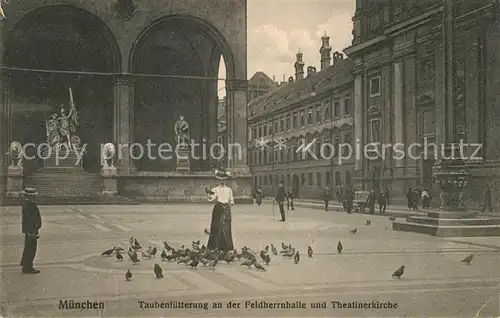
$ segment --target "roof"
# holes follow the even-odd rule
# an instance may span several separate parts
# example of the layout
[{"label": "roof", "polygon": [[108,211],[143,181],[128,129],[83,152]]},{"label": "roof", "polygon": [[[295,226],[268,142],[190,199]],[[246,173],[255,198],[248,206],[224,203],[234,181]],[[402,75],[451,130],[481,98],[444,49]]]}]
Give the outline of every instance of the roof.
[{"label": "roof", "polygon": [[275,82],[274,81],[262,71],[258,71],[252,76],[248,82],[249,85],[263,85],[265,86],[270,85]]},{"label": "roof", "polygon": [[264,116],[302,100],[306,100],[312,98],[313,86],[316,96],[346,84],[350,83],[353,79],[352,72],[353,60],[348,58],[340,60],[333,65],[324,70],[311,75],[301,80],[285,84],[274,91],[256,98],[249,103],[249,107],[254,107],[256,116],[251,116],[252,119]]}]

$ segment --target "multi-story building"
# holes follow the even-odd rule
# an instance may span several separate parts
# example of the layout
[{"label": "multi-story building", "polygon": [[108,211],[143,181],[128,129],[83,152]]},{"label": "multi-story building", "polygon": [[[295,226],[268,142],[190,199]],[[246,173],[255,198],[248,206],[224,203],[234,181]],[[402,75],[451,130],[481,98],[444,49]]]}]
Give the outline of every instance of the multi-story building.
[{"label": "multi-story building", "polygon": [[[420,1],[377,1],[363,0],[356,3],[352,46],[343,51],[353,60],[354,92],[354,138],[362,144],[377,142],[385,144],[404,144],[406,155],[402,160],[395,160],[390,150],[383,159],[370,160],[362,156],[355,160],[353,181],[356,187],[365,189],[380,185],[390,188],[393,197],[403,197],[406,189],[416,187],[426,188],[438,195],[439,189],[432,181],[432,167],[441,154],[440,150],[428,149],[427,156],[421,159],[414,158],[424,151],[425,147],[413,148],[416,153],[409,157],[410,145],[434,142],[440,147],[458,135],[468,144],[482,144],[479,160],[465,160],[473,177],[468,189],[469,206],[480,204],[486,183],[494,190],[493,198],[500,196],[498,164],[500,125],[498,126],[500,94],[500,54],[500,25],[497,19],[499,11],[498,1],[485,0],[471,1],[432,0]],[[465,148],[465,157],[472,155],[473,147]],[[455,91],[450,104],[454,107],[447,107],[450,91]]]},{"label": "multi-story building", "polygon": [[277,89],[279,85],[274,79],[272,79],[263,72],[259,71],[252,76],[248,82],[247,95],[247,103],[258,97],[264,95]]},{"label": "multi-story building", "polygon": [[[351,73],[352,61],[344,58],[343,54],[335,52],[332,59],[329,37],[324,35],[320,52],[321,70],[317,72],[315,66],[308,66],[304,77],[304,63],[302,52],[296,54],[295,77],[290,77],[285,85],[281,85],[277,90],[257,98],[249,103],[249,144],[248,159],[254,178],[254,186],[262,188],[265,194],[272,194],[278,182],[282,179],[287,187],[292,188],[297,197],[308,198],[318,198],[326,185],[351,184],[353,163],[352,159],[339,163],[337,151],[332,153],[333,147],[322,147],[323,144],[335,145],[353,142],[352,81]],[[312,154],[296,150],[302,145],[309,144],[314,141]],[[273,142],[279,142],[275,148]]]}]

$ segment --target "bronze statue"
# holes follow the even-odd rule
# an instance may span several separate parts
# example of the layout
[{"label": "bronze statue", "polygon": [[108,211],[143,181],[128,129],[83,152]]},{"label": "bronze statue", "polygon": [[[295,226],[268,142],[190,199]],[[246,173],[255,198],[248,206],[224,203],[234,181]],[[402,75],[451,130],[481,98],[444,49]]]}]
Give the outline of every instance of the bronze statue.
[{"label": "bronze statue", "polygon": [[176,138],[176,142],[178,147],[181,147],[181,145],[185,147],[189,144],[189,126],[187,122],[185,121],[183,116],[180,116],[178,121],[175,124],[174,131],[175,129]]}]

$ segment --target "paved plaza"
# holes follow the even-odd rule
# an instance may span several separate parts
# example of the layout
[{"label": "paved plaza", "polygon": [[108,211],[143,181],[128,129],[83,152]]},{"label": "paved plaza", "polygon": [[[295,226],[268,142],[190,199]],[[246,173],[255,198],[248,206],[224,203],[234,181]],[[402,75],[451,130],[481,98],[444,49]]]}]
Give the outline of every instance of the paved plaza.
[{"label": "paved plaza", "polygon": [[[173,262],[162,262],[159,258],[142,261],[134,267],[124,254],[125,262],[117,262],[114,257],[101,256],[101,252],[115,244],[127,248],[129,237],[135,236],[143,246],[156,246],[161,249],[165,240],[176,248],[199,239],[206,244],[207,237],[202,231],[209,226],[211,205],[168,205],[102,206],[40,206],[43,222],[35,266],[42,271],[40,275],[22,275],[19,264],[22,248],[20,207],[0,207],[1,232],[0,261],[2,316],[13,317],[30,316],[35,317],[144,316],[169,317],[230,316],[251,317],[276,316],[381,317],[498,317],[500,292],[500,238],[438,238],[410,233],[393,232],[388,217],[357,215],[303,208],[289,212],[287,223],[278,222],[278,210],[274,221],[271,203],[262,206],[238,205],[233,208],[233,233],[235,246],[258,250],[271,243],[279,247],[283,241],[294,246],[303,254],[299,265],[282,256],[273,257],[265,273],[222,261],[214,271],[204,267],[193,270]],[[104,309],[78,310],[59,310],[59,300],[104,302]],[[167,304],[207,303],[209,308],[140,308],[140,300],[150,304]],[[351,302],[381,304],[393,307],[377,309],[334,308],[332,302],[342,306]],[[251,309],[256,305],[285,302],[298,304],[302,308]],[[166,277],[156,281],[152,269],[154,263],[162,265]],[[402,280],[391,279],[391,273],[403,264],[407,268]],[[476,255],[469,266],[459,261],[469,254]],[[124,274],[129,268],[134,276],[130,282],[125,281]],[[335,248],[340,239],[344,247],[343,253],[338,255]],[[314,256],[308,259],[306,251],[309,244],[315,250]],[[356,235],[348,233],[351,228],[359,228]],[[322,307],[325,303],[327,308],[312,308],[312,303]],[[371,219],[371,226],[366,226],[366,219]]]}]

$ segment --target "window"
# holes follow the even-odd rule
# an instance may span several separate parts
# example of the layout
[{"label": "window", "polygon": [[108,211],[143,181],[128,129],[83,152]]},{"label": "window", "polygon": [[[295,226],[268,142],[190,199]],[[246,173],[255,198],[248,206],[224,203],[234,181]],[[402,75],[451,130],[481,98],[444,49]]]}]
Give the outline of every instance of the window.
[{"label": "window", "polygon": [[319,173],[316,173],[316,180],[317,186],[321,186],[322,184],[321,179],[322,181],[322,178],[321,173],[317,172]]},{"label": "window", "polygon": [[267,176],[264,176],[264,185],[267,185],[267,183],[268,179],[267,181]]},{"label": "window", "polygon": [[305,126],[305,111],[301,111],[300,114],[300,125],[301,127]]},{"label": "window", "polygon": [[[344,143],[345,145],[349,144],[352,148],[352,142],[350,134],[345,134],[344,137]],[[349,147],[345,146],[347,147],[343,147],[343,157],[347,157],[348,156],[353,154],[349,154],[350,150]]]},{"label": "window", "polygon": [[280,132],[284,132],[285,128],[285,121],[283,117],[281,118],[280,119]]},{"label": "window", "polygon": [[370,97],[373,97],[380,96],[380,77],[379,76],[371,78],[369,83],[371,84],[369,86],[370,90]]},{"label": "window", "polygon": [[312,108],[309,108],[308,111],[307,125],[312,125],[313,123],[313,116],[312,112],[313,114]]},{"label": "window", "polygon": [[316,136],[318,137],[314,137],[316,138],[315,149],[315,153],[317,158],[319,159],[323,158],[321,156],[321,141],[319,136]]},{"label": "window", "polygon": [[341,175],[339,171],[335,172],[335,182],[336,186],[340,186],[341,184]]},{"label": "window", "polygon": [[324,104],[324,120],[329,120],[330,118],[330,111],[329,107],[330,107],[328,102]]},{"label": "window", "polygon": [[291,125],[291,116],[289,115],[287,115],[286,120],[286,130],[288,131],[290,129]]},{"label": "window", "polygon": [[263,164],[263,152],[261,151],[259,151],[258,156],[258,163],[259,165]]},{"label": "window", "polygon": [[325,179],[325,184],[328,186],[332,185],[331,184],[331,176],[330,172],[326,172]]},{"label": "window", "polygon": [[318,106],[316,108],[316,123],[321,123],[322,119],[321,116],[322,118],[321,113],[321,108],[322,107]]},{"label": "window", "polygon": [[334,117],[336,118],[340,118],[340,102],[336,101],[334,104]]},{"label": "window", "polygon": [[258,187],[258,178],[256,175],[254,178],[254,186],[257,187]]},{"label": "window", "polygon": [[301,175],[301,185],[304,186],[306,182],[305,178],[305,174],[303,172]]},{"label": "window", "polygon": [[255,126],[253,129],[253,137],[252,135],[253,139],[257,139],[258,137],[257,133],[257,129]]},{"label": "window", "polygon": [[380,119],[378,118],[376,119],[374,119],[370,120],[370,141],[373,142],[379,142],[381,141],[380,128]]},{"label": "window", "polygon": [[273,183],[273,177],[271,174],[269,177],[269,183],[272,187]]},{"label": "window", "polygon": [[263,129],[264,127],[264,130],[263,135],[266,136],[268,135],[268,125],[266,125],[268,124],[264,125]]},{"label": "window", "polygon": [[258,137],[261,138],[262,136],[262,128],[263,127],[259,126]]},{"label": "window", "polygon": [[274,134],[277,134],[279,131],[279,122],[276,120],[274,123]]},{"label": "window", "polygon": [[345,184],[347,185],[351,185],[351,171],[347,170],[346,172],[345,179]]},{"label": "window", "polygon": [[297,118],[298,114],[296,113],[294,113],[292,117],[292,129],[298,128],[297,127]]},{"label": "window", "polygon": [[308,175],[308,185],[312,186],[314,183],[313,177],[313,173],[311,172],[309,172]]},{"label": "window", "polygon": [[349,98],[344,100],[344,117],[349,117],[351,114],[351,98],[350,100]]},{"label": "window", "polygon": [[334,157],[338,156],[339,152],[340,144],[340,137],[338,136],[335,137],[334,148]]}]

